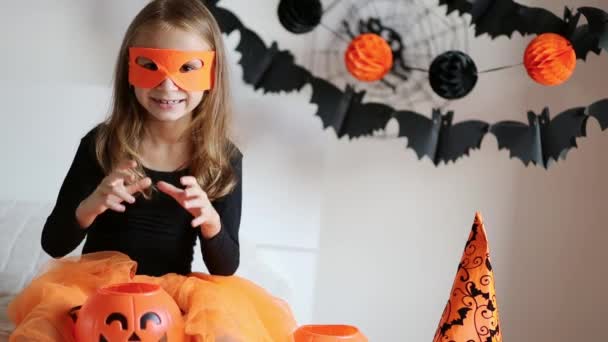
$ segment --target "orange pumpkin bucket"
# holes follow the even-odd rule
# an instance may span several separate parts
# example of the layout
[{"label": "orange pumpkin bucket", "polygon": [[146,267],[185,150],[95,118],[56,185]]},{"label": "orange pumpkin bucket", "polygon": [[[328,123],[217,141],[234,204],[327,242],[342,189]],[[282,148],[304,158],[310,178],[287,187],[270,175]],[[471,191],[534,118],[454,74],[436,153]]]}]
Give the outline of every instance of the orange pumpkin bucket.
[{"label": "orange pumpkin bucket", "polygon": [[99,288],[96,293],[90,296],[77,313],[74,331],[76,342],[97,342],[104,341],[108,342],[129,341],[154,342],[184,342],[184,322],[177,304],[160,286],[154,284],[140,283],[123,283]]},{"label": "orange pumpkin bucket", "polygon": [[298,328],[294,333],[294,341],[299,342],[367,342],[368,340],[359,330],[357,327],[346,325],[305,325]]}]

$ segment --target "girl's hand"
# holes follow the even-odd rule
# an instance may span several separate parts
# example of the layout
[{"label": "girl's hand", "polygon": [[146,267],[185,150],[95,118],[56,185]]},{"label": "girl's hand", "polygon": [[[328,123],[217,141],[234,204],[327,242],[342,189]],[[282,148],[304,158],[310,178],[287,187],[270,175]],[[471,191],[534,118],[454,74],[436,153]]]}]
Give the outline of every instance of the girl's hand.
[{"label": "girl's hand", "polygon": [[146,188],[151,185],[151,179],[147,177],[135,182],[135,174],[130,170],[137,166],[135,161],[130,160],[120,163],[117,168],[102,180],[93,193],[80,204],[76,211],[76,216],[79,223],[82,227],[89,227],[97,216],[109,209],[119,212],[124,212],[126,209],[122,202],[134,203],[135,201],[133,194]]},{"label": "girl's hand", "polygon": [[169,183],[161,181],[157,185],[159,189],[173,198],[195,218],[191,222],[193,227],[200,227],[202,235],[206,239],[210,239],[219,233],[221,229],[221,223],[219,215],[211,203],[207,196],[198,183],[195,177],[191,176],[185,176],[180,179],[181,184],[187,187],[184,189],[180,189]]}]

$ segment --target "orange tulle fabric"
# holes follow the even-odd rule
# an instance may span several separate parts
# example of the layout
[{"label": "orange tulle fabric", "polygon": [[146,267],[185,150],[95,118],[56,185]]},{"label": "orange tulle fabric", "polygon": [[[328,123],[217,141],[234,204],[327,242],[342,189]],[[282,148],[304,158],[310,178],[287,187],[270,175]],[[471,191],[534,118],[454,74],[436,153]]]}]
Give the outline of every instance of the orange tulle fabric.
[{"label": "orange tulle fabric", "polygon": [[185,332],[190,341],[293,341],[293,333],[297,327],[292,313],[286,302],[273,296],[265,290],[252,282],[237,276],[225,277],[196,273],[186,276],[171,274],[160,277],[135,275],[136,263],[123,254],[116,252],[99,252],[76,257],[52,260],[34,280],[10,303],[8,313],[16,328],[10,338],[10,342],[23,341],[75,341],[71,331],[72,323],[68,313],[70,309],[83,303],[99,287],[112,284],[130,282],[142,282],[160,285],[175,301],[184,314]]}]

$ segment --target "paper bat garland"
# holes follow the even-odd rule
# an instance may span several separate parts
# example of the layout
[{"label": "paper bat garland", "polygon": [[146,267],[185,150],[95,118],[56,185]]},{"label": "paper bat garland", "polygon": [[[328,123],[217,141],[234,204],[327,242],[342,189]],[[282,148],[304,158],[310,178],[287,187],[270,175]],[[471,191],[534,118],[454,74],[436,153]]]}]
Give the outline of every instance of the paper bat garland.
[{"label": "paper bat garland", "polygon": [[[607,13],[599,9],[591,7],[584,7],[579,9],[575,15],[567,6],[562,19],[546,9],[524,6],[512,0],[439,0],[439,5],[447,5],[448,14],[457,10],[461,15],[467,13],[471,15],[477,37],[485,32],[493,38],[503,35],[510,37],[516,31],[523,35],[549,33],[559,34],[569,39],[573,45],[578,59],[585,60],[589,52],[600,53],[602,48],[606,49],[608,42],[608,31],[606,27]],[[588,24],[577,26],[582,13],[586,17]]]},{"label": "paper bat garland", "polygon": [[374,132],[385,128],[389,120],[394,117],[399,124],[399,130],[398,137],[408,137],[408,147],[414,149],[419,159],[426,156],[436,165],[442,162],[456,161],[460,157],[468,154],[470,149],[479,148],[483,136],[487,133],[489,125],[481,121],[471,120],[452,125],[453,112],[449,112],[444,115],[438,110],[434,110],[431,118],[421,114],[410,111],[398,111],[387,105],[379,103],[361,103],[365,92],[357,92],[348,84],[343,92],[330,83],[320,78],[311,78],[313,90],[311,102],[318,105],[317,115],[321,118],[324,128],[333,127],[338,137],[348,136],[355,137],[370,135]]},{"label": "paper bat garland", "polygon": [[528,112],[528,123],[509,121],[498,122],[491,126],[490,130],[496,137],[499,149],[505,148],[510,151],[510,156],[518,158],[526,165],[531,163],[547,168],[550,161],[563,158],[571,148],[577,147],[576,139],[586,135],[586,122],[589,116],[595,117],[603,130],[608,128],[608,99],[604,99],[593,104],[588,107],[579,107],[566,110],[552,119],[550,117],[548,108],[544,108],[539,116],[532,111]]},{"label": "paper bat garland", "polygon": [[[453,112],[442,113],[435,109],[430,117],[407,110],[397,110],[386,104],[364,102],[365,91],[356,91],[352,85],[347,85],[343,91],[327,80],[312,75],[310,71],[295,63],[293,55],[289,51],[279,50],[276,41],[268,47],[256,33],[246,28],[233,13],[216,5],[216,0],[206,4],[218,21],[222,32],[229,34],[235,30],[240,31],[241,39],[236,49],[242,56],[239,63],[243,66],[243,78],[246,83],[265,92],[298,91],[306,84],[310,84],[312,88],[311,102],[317,105],[316,115],[320,117],[324,128],[333,127],[338,137],[358,137],[370,135],[376,131],[384,129],[391,118],[395,118],[399,124],[399,137],[408,137],[407,147],[415,151],[419,159],[427,156],[436,165],[453,161],[479,147],[486,133],[490,132],[496,137],[499,147],[509,149],[511,157],[519,158],[526,166],[530,163],[547,168],[550,161],[565,157],[566,153],[576,145],[576,138],[586,135],[586,122],[589,116],[596,117],[603,131],[608,128],[608,99],[601,100],[587,107],[569,109],[550,120],[548,108],[539,115],[528,112],[529,123],[506,121],[490,124],[476,119],[452,124]],[[503,34],[510,35],[516,30],[524,34],[539,33],[544,29],[535,29],[531,23],[536,21],[549,32],[571,32],[571,39],[582,43],[577,46],[578,50],[599,52],[599,41],[606,41],[606,12],[593,8],[581,8],[574,17],[567,9],[564,21],[543,9],[536,9],[518,5],[510,0],[477,0],[472,3],[466,0],[439,0],[448,6],[448,12],[457,10],[463,13],[472,13],[478,34],[490,32],[496,36]],[[520,21],[512,27],[495,26],[504,18]],[[589,25],[575,27],[582,12],[588,19]],[[505,11],[498,15],[500,7]]]}]

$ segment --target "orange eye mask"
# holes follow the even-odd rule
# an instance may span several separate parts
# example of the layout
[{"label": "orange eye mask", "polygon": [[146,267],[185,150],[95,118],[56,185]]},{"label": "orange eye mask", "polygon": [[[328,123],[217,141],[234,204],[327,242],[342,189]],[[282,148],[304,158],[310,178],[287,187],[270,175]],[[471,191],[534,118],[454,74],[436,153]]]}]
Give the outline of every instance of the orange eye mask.
[{"label": "orange eye mask", "polygon": [[[129,82],[134,86],[141,88],[153,88],[157,86],[168,77],[179,87],[188,91],[202,91],[211,89],[213,85],[215,51],[186,51],[166,49],[140,48],[132,47],[129,50]],[[193,60],[199,60],[203,63],[201,68],[188,70],[189,63]],[[141,57],[148,59],[151,61],[141,65],[136,62]]]}]

